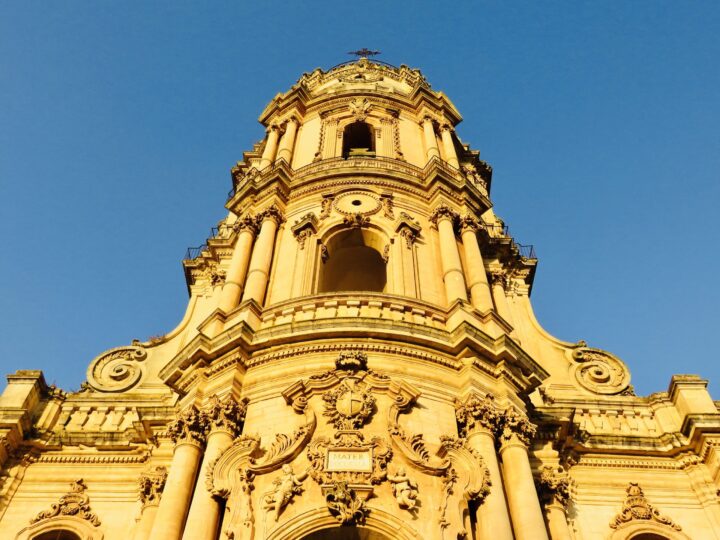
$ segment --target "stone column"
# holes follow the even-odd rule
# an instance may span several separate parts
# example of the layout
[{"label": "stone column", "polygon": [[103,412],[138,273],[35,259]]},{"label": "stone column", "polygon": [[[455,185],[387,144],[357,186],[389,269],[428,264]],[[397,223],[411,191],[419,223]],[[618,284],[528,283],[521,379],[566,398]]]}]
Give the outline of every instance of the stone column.
[{"label": "stone column", "polygon": [[243,302],[251,299],[262,305],[266,290],[275,242],[278,225],[285,220],[277,206],[273,205],[258,216],[258,221],[261,225],[259,234],[253,250],[245,288],[242,299]]},{"label": "stone column", "polygon": [[422,124],[424,132],[424,140],[426,152],[426,158],[428,162],[434,157],[439,157],[439,151],[437,145],[437,141],[434,130],[432,119],[428,116],[422,119]]},{"label": "stone column", "polygon": [[541,470],[541,475],[537,482],[537,489],[542,503],[545,509],[545,516],[551,540],[572,540],[570,529],[566,517],[566,510],[569,500],[569,489],[570,481],[568,477],[563,474],[562,468],[557,468],[546,466]]},{"label": "stone column", "polygon": [[440,254],[444,281],[448,304],[450,304],[458,299],[468,301],[465,282],[454,232],[454,222],[458,215],[445,205],[440,205],[433,213],[430,220],[437,226],[439,234]]},{"label": "stone column", "polygon": [[528,448],[529,442],[535,431],[535,427],[522,415],[511,408],[504,412],[500,421],[501,430],[500,439],[500,454],[502,458],[502,472],[510,513],[515,534],[518,540],[549,540],[529,461]]},{"label": "stone column", "polygon": [[441,128],[441,136],[443,144],[443,147],[447,163],[459,170],[459,163],[452,135],[453,128],[449,124],[444,124]]},{"label": "stone column", "polygon": [[279,128],[275,125],[271,125],[267,130],[268,136],[258,169],[262,170],[272,164],[274,161],[276,153],[279,135]]},{"label": "stone column", "polygon": [[493,305],[491,292],[477,238],[477,232],[479,225],[476,219],[469,216],[465,216],[460,219],[461,235],[466,264],[466,276],[470,293],[471,302],[473,306],[483,312],[492,309]]},{"label": "stone column", "polygon": [[240,434],[246,411],[246,402],[237,403],[230,395],[222,402],[217,396],[213,396],[208,407],[205,412],[209,425],[209,431],[206,450],[202,462],[200,478],[196,485],[184,533],[183,540],[215,540],[218,536],[218,530],[221,519],[222,503],[211,494],[206,487],[204,477],[212,463],[231,445],[233,440]]},{"label": "stone column", "polygon": [[142,505],[140,517],[136,525],[133,540],[149,540],[151,532],[157,512],[162,493],[167,477],[167,471],[165,467],[154,467],[153,469],[141,475],[139,481],[139,497]]},{"label": "stone column", "polygon": [[491,487],[490,492],[481,505],[477,508],[478,540],[514,540],[513,533],[503,488],[503,484],[496,452],[494,438],[499,413],[490,396],[483,398],[474,394],[463,403],[457,403],[456,413],[458,422],[461,428],[461,435],[467,439],[468,446],[478,452],[483,458],[490,474]]},{"label": "stone column", "polygon": [[205,416],[192,405],[174,421],[169,424],[167,431],[176,445],[162,498],[159,505],[150,536],[151,540],[177,540],[181,538],[196,479],[204,444],[207,425]]},{"label": "stone column", "polygon": [[292,155],[298,126],[298,121],[294,118],[290,118],[287,122],[285,132],[280,141],[279,149],[277,155],[276,161],[283,159],[289,164],[291,164]]},{"label": "stone column", "polygon": [[251,254],[253,241],[257,230],[257,224],[255,219],[248,215],[238,220],[235,225],[238,234],[232,256],[223,287],[218,308],[224,312],[228,312],[237,306],[240,300]]},{"label": "stone column", "polygon": [[509,306],[505,292],[506,275],[501,271],[491,273],[492,289],[492,295],[495,305],[496,312],[506,321],[511,324],[513,323]]}]

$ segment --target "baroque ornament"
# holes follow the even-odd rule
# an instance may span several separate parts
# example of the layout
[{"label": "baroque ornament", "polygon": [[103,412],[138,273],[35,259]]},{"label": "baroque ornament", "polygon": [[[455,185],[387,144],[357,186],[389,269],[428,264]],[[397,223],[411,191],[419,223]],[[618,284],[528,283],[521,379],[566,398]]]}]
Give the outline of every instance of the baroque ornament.
[{"label": "baroque ornament", "polygon": [[365,502],[357,496],[356,492],[348,486],[347,482],[343,481],[337,481],[327,487],[325,491],[325,496],[327,505],[330,512],[339,522],[345,525],[354,524],[362,524],[364,521],[368,512]]},{"label": "baroque ornament", "polygon": [[282,509],[296,496],[303,492],[302,483],[308,475],[307,471],[298,475],[294,474],[292,467],[288,464],[282,465],[282,472],[281,476],[274,480],[273,485],[275,486],[273,491],[265,496],[263,502],[265,510],[272,510],[274,519],[277,522]]},{"label": "baroque ornament", "polygon": [[632,388],[630,384],[630,372],[620,359],[605,351],[584,346],[579,346],[570,352],[574,364],[570,366],[575,378],[580,385],[591,392],[603,395],[632,394]]},{"label": "baroque ornament", "polygon": [[326,392],[323,396],[326,405],[324,415],[329,417],[329,421],[337,430],[353,430],[362,427],[375,411],[375,398],[363,388],[361,381],[354,377],[345,377],[337,387]]},{"label": "baroque ornament", "polygon": [[561,467],[542,466],[540,477],[536,480],[536,487],[542,503],[547,505],[557,503],[566,508],[570,499],[570,489],[571,481],[565,473],[564,469]]},{"label": "baroque ornament", "polygon": [[247,398],[243,398],[239,403],[231,396],[227,396],[223,401],[214,394],[210,399],[209,403],[204,412],[208,422],[210,431],[226,431],[234,438],[240,435],[247,408]]},{"label": "baroque ornament", "polygon": [[158,466],[146,472],[142,473],[139,479],[139,498],[143,507],[148,506],[155,506],[159,504],[162,492],[164,488],[167,477],[167,471],[166,467]]},{"label": "baroque ornament", "polygon": [[643,521],[651,521],[671,528],[679,532],[682,528],[671,519],[663,515],[648,502],[641,487],[635,482],[630,482],[626,490],[627,496],[621,511],[610,523],[611,528],[616,529],[622,525],[636,520]]},{"label": "baroque ornament", "polygon": [[85,492],[87,488],[82,478],[71,482],[71,490],[60,498],[57,503],[52,504],[50,509],[39,513],[30,521],[31,525],[40,521],[58,516],[71,516],[83,519],[95,526],[99,526],[101,523],[97,515],[92,512],[90,508],[90,501],[89,497]]},{"label": "baroque ornament", "polygon": [[167,427],[167,432],[172,441],[176,444],[185,443],[191,443],[202,446],[205,442],[205,437],[209,426],[207,416],[194,406],[191,406],[177,416],[177,418],[169,423]]},{"label": "baroque ornament", "polygon": [[408,476],[404,467],[400,467],[395,475],[388,475],[387,480],[392,483],[393,493],[399,506],[410,511],[416,508],[418,493],[419,489],[417,483]]},{"label": "baroque ornament", "polygon": [[142,377],[143,372],[141,366],[147,356],[146,350],[142,346],[135,345],[115,348],[103,353],[92,361],[87,372],[87,383],[90,388],[102,392],[120,392],[128,390],[137,384]]}]

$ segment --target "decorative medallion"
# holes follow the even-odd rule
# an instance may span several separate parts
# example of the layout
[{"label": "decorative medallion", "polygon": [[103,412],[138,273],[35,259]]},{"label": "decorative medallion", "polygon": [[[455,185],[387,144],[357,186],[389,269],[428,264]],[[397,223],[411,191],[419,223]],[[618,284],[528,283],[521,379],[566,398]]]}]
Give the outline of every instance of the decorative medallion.
[{"label": "decorative medallion", "polygon": [[384,207],[379,198],[374,194],[364,191],[351,191],[342,194],[336,197],[333,202],[333,206],[337,211],[345,216],[352,216],[359,214],[362,216],[368,216],[378,212]]},{"label": "decorative medallion", "polygon": [[121,392],[130,389],[140,381],[143,372],[140,364],[147,358],[146,350],[140,346],[125,346],[108,350],[97,357],[91,362],[87,372],[88,385],[93,389],[102,392]]},{"label": "decorative medallion", "polygon": [[375,409],[375,398],[365,390],[362,381],[355,377],[345,377],[337,387],[326,392],[323,396],[325,403],[325,416],[329,417],[329,421],[337,430],[349,430],[361,428],[371,416]]}]

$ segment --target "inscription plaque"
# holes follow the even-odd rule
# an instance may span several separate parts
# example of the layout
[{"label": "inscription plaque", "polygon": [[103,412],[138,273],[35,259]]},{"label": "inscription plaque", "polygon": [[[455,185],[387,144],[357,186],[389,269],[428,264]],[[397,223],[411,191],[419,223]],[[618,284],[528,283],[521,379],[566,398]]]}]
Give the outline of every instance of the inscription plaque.
[{"label": "inscription plaque", "polygon": [[371,473],[373,469],[371,450],[327,450],[326,471],[331,471],[366,472]]}]

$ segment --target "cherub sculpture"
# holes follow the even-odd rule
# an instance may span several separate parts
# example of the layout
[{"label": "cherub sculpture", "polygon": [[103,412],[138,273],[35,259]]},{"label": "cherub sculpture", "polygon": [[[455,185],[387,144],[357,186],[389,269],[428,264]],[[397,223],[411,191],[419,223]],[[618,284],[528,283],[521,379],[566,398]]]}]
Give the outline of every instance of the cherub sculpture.
[{"label": "cherub sculpture", "polygon": [[292,499],[296,494],[300,494],[303,490],[302,483],[308,475],[307,471],[298,475],[294,475],[292,467],[288,464],[282,465],[282,475],[274,481],[275,489],[266,495],[263,502],[265,510],[273,510],[274,520],[277,521],[282,510]]},{"label": "cherub sculpture", "polygon": [[388,475],[387,478],[392,484],[394,495],[400,507],[410,510],[414,509],[416,505],[418,493],[418,486],[415,481],[408,477],[404,467],[400,467],[397,472],[397,475],[393,476]]}]

